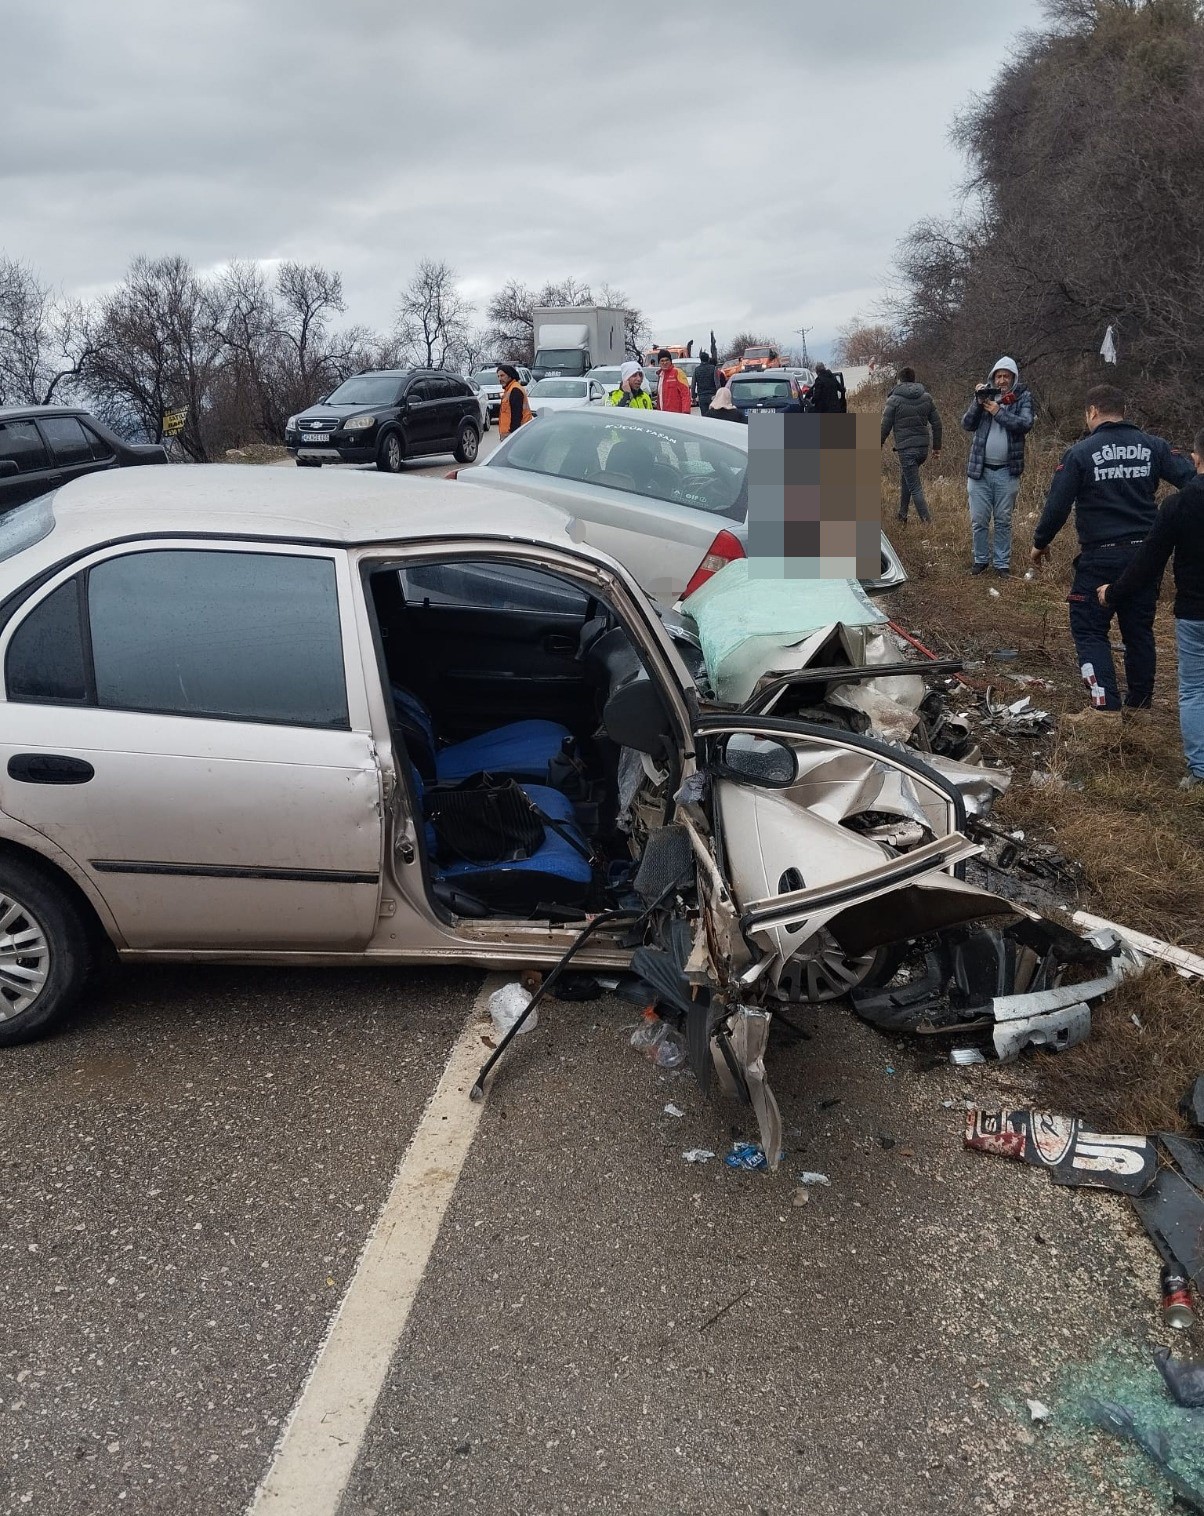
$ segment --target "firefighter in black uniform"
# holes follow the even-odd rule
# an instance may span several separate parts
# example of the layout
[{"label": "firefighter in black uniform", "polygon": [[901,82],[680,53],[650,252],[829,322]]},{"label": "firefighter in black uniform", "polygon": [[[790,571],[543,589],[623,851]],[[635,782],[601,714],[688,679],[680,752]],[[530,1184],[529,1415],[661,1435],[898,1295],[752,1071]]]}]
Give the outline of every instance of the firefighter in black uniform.
[{"label": "firefighter in black uniform", "polygon": [[1035,533],[1031,555],[1034,565],[1046,561],[1049,546],[1073,510],[1080,548],[1068,597],[1070,627],[1083,678],[1093,701],[1090,709],[1070,718],[1072,722],[1092,719],[1093,714],[1120,712],[1121,702],[1109,641],[1110,622],[1117,615],[1125,646],[1126,708],[1143,708],[1151,705],[1156,663],[1153,624],[1161,577],[1114,610],[1100,605],[1096,590],[1120,577],[1153,526],[1157,512],[1156,493],[1161,480],[1182,488],[1195,474],[1190,460],[1162,439],[1146,434],[1125,420],[1126,396],[1112,385],[1099,385],[1088,391],[1085,401],[1088,436],[1067,449],[1054,476]]}]

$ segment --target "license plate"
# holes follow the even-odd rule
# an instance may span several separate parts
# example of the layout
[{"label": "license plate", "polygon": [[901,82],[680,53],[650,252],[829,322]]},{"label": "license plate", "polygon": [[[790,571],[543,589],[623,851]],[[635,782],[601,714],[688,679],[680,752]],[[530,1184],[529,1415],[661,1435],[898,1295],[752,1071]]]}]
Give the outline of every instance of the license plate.
[{"label": "license plate", "polygon": [[301,434],[301,445],[304,445],[329,442],[330,438],[330,432],[310,432]]}]

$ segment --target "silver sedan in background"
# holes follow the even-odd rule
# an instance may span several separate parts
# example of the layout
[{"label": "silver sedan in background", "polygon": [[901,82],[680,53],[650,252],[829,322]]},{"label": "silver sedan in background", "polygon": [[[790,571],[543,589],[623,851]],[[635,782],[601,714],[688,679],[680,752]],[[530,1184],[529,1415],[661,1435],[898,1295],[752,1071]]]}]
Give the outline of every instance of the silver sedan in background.
[{"label": "silver sedan in background", "polygon": [[[727,561],[746,556],[748,429],[695,416],[589,406],[543,417],[508,437],[482,465],[453,472],[459,480],[534,498],[559,507],[573,517],[581,539],[610,554],[633,572],[645,591],[662,606],[671,606]],[[862,583],[872,593],[904,582],[907,575],[887,538],[882,534],[880,577]]]}]

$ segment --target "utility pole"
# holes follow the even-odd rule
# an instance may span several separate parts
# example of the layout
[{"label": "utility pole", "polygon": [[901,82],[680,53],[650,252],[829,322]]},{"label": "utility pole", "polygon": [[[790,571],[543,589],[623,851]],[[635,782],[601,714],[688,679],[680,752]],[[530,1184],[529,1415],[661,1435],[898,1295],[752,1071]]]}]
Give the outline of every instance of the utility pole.
[{"label": "utility pole", "polygon": [[802,340],[802,357],[804,366],[810,367],[809,357],[806,340],[808,332],[813,329],[803,328],[795,329],[795,334],[799,335]]}]

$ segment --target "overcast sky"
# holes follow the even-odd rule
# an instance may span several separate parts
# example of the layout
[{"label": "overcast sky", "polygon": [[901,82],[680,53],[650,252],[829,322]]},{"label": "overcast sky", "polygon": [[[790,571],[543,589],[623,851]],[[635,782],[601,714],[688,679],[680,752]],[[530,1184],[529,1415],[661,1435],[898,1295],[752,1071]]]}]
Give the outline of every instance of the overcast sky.
[{"label": "overcast sky", "polygon": [[761,328],[785,341],[802,325],[820,354],[839,326],[880,299],[895,243],[915,219],[951,208],[963,166],[946,139],[951,118],[972,91],[987,86],[1020,30],[1039,22],[1038,0],[977,7],[964,0],[798,0],[745,5],[736,0],[578,5],[459,0],[419,5],[388,0],[194,0],[190,7],[149,0],[63,0],[39,6],[12,1],[0,26],[6,62],[1,100],[0,249],[71,293],[90,295],[118,280],[135,254],[183,253],[204,270],[235,258],[318,262],[342,271],[349,319],[387,328],[400,286],[422,255],[450,261],[479,305],[509,276],[533,285],[567,275],[623,288],[664,341]]}]

